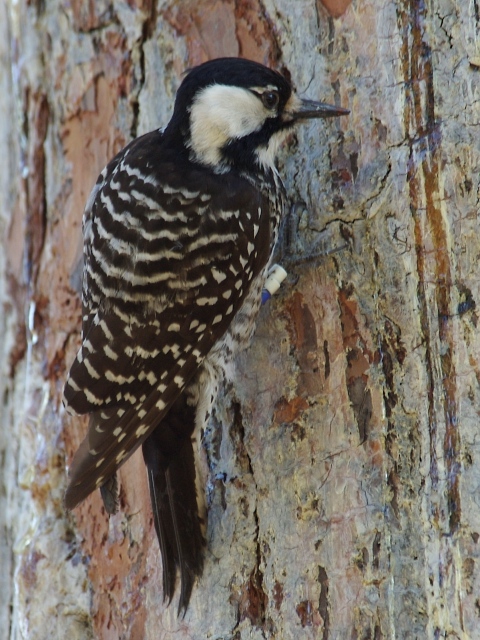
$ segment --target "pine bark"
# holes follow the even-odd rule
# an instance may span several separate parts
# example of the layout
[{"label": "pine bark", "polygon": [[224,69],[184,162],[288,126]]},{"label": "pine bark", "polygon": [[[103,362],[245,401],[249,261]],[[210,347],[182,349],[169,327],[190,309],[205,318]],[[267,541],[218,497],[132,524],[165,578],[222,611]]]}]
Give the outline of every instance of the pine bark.
[{"label": "pine bark", "polygon": [[[480,638],[480,453],[478,433],[480,407],[479,260],[480,141],[480,5],[452,0],[295,0],[134,0],[114,3],[55,0],[7,0],[0,5],[0,470],[0,627],[10,640],[79,639],[266,639],[299,640]],[[253,346],[238,359],[233,383],[223,390],[203,439],[208,522],[205,569],[184,619],[162,601],[160,559],[140,452],[120,470],[122,511],[108,519],[96,495],[70,514],[62,508],[67,466],[86,429],[85,420],[66,417],[61,404],[62,385],[80,340],[81,216],[88,193],[103,165],[132,137],[167,123],[183,70],[212,57],[238,55],[264,62],[290,75],[300,95],[340,104],[352,110],[348,118],[306,125],[283,152],[279,165],[292,203],[280,261],[290,274],[281,292],[262,309]]]}]

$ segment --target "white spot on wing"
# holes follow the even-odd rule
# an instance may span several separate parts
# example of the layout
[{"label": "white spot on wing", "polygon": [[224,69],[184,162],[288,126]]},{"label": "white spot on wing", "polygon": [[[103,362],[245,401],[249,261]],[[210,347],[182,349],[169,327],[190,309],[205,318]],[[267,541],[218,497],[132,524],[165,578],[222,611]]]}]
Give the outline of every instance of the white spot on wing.
[{"label": "white spot on wing", "polygon": [[85,358],[84,362],[85,366],[85,368],[88,372],[91,377],[95,380],[99,380],[100,379],[100,375],[96,369],[94,369],[90,362],[88,358]]},{"label": "white spot on wing", "polygon": [[103,404],[103,400],[98,398],[92,393],[87,389],[84,389],[83,391],[87,400],[90,404],[98,405],[99,406]]},{"label": "white spot on wing", "polygon": [[222,281],[226,279],[227,276],[222,272],[215,268],[212,268],[211,272],[213,277],[217,283],[221,283]]},{"label": "white spot on wing", "polygon": [[218,297],[201,297],[196,300],[196,304],[199,306],[203,306],[216,304],[218,301]]},{"label": "white spot on wing", "polygon": [[110,331],[105,321],[103,320],[101,320],[98,324],[102,329],[104,333],[104,334],[108,340],[112,341],[114,337],[112,333]]},{"label": "white spot on wing", "polygon": [[107,357],[115,361],[118,359],[118,354],[114,352],[108,344],[107,343],[104,347],[104,352]]},{"label": "white spot on wing", "polygon": [[126,457],[127,453],[127,451],[126,450],[122,450],[117,456],[116,459],[116,463],[118,464]]},{"label": "white spot on wing", "polygon": [[73,390],[77,392],[80,391],[80,387],[78,385],[73,379],[74,378],[69,377],[67,381],[68,386],[70,386]]},{"label": "white spot on wing", "polygon": [[155,375],[151,370],[147,375],[146,377],[149,383],[153,386],[157,381],[157,379]]},{"label": "white spot on wing", "polygon": [[138,438],[142,436],[147,432],[148,428],[148,426],[144,424],[141,424],[136,430],[135,434]]},{"label": "white spot on wing", "polygon": [[118,375],[115,374],[111,371],[106,369],[105,374],[105,378],[110,381],[112,382],[116,382],[118,384],[126,384],[126,383],[130,384],[135,379],[133,375],[132,375],[128,378],[127,378],[120,374]]}]

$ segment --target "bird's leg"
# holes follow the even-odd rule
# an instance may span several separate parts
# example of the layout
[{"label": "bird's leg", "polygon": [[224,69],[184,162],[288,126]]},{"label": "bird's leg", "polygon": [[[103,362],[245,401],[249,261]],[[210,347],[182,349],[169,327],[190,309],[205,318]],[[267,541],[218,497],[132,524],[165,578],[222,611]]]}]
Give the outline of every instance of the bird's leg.
[{"label": "bird's leg", "polygon": [[[327,247],[328,239],[321,243],[323,246],[307,252],[305,252],[303,247],[298,245],[296,239],[298,235],[298,222],[301,211],[305,209],[307,205],[302,201],[297,201],[292,204],[285,217],[280,229],[279,238],[275,252],[274,259],[284,265],[285,269],[289,269],[300,265],[314,263],[319,260],[333,254],[348,248],[349,244],[344,242],[337,246]],[[333,245],[335,239],[331,238]]]}]

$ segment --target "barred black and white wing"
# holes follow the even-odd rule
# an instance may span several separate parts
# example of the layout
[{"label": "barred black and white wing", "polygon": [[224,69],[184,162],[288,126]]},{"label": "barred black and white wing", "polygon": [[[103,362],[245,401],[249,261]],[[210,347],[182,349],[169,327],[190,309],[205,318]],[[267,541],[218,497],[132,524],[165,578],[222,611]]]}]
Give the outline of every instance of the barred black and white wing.
[{"label": "barred black and white wing", "polygon": [[116,470],[160,424],[176,400],[198,371],[209,352],[226,331],[249,291],[250,284],[261,273],[269,259],[271,247],[270,202],[250,183],[236,174],[216,175],[186,161],[180,164],[173,151],[163,146],[161,132],[153,132],[133,142],[106,167],[92,193],[84,220],[85,249],[84,253],[83,340],[65,387],[64,398],[68,411],[80,414],[91,413],[88,434],[75,456],[70,469],[70,482],[65,499],[67,508],[72,508],[114,475]]}]

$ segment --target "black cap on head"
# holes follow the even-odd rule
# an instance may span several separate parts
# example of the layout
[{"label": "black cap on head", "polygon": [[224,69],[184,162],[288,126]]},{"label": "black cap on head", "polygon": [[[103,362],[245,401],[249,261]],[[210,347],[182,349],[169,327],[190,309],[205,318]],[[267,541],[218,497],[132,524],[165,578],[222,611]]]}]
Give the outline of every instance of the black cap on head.
[{"label": "black cap on head", "polygon": [[281,103],[285,104],[291,94],[291,87],[289,82],[279,73],[259,63],[245,59],[233,58],[220,58],[205,62],[189,71],[178,90],[175,105],[175,112],[188,109],[194,98],[195,94],[210,85],[219,84],[248,88],[272,85],[280,92]]}]

